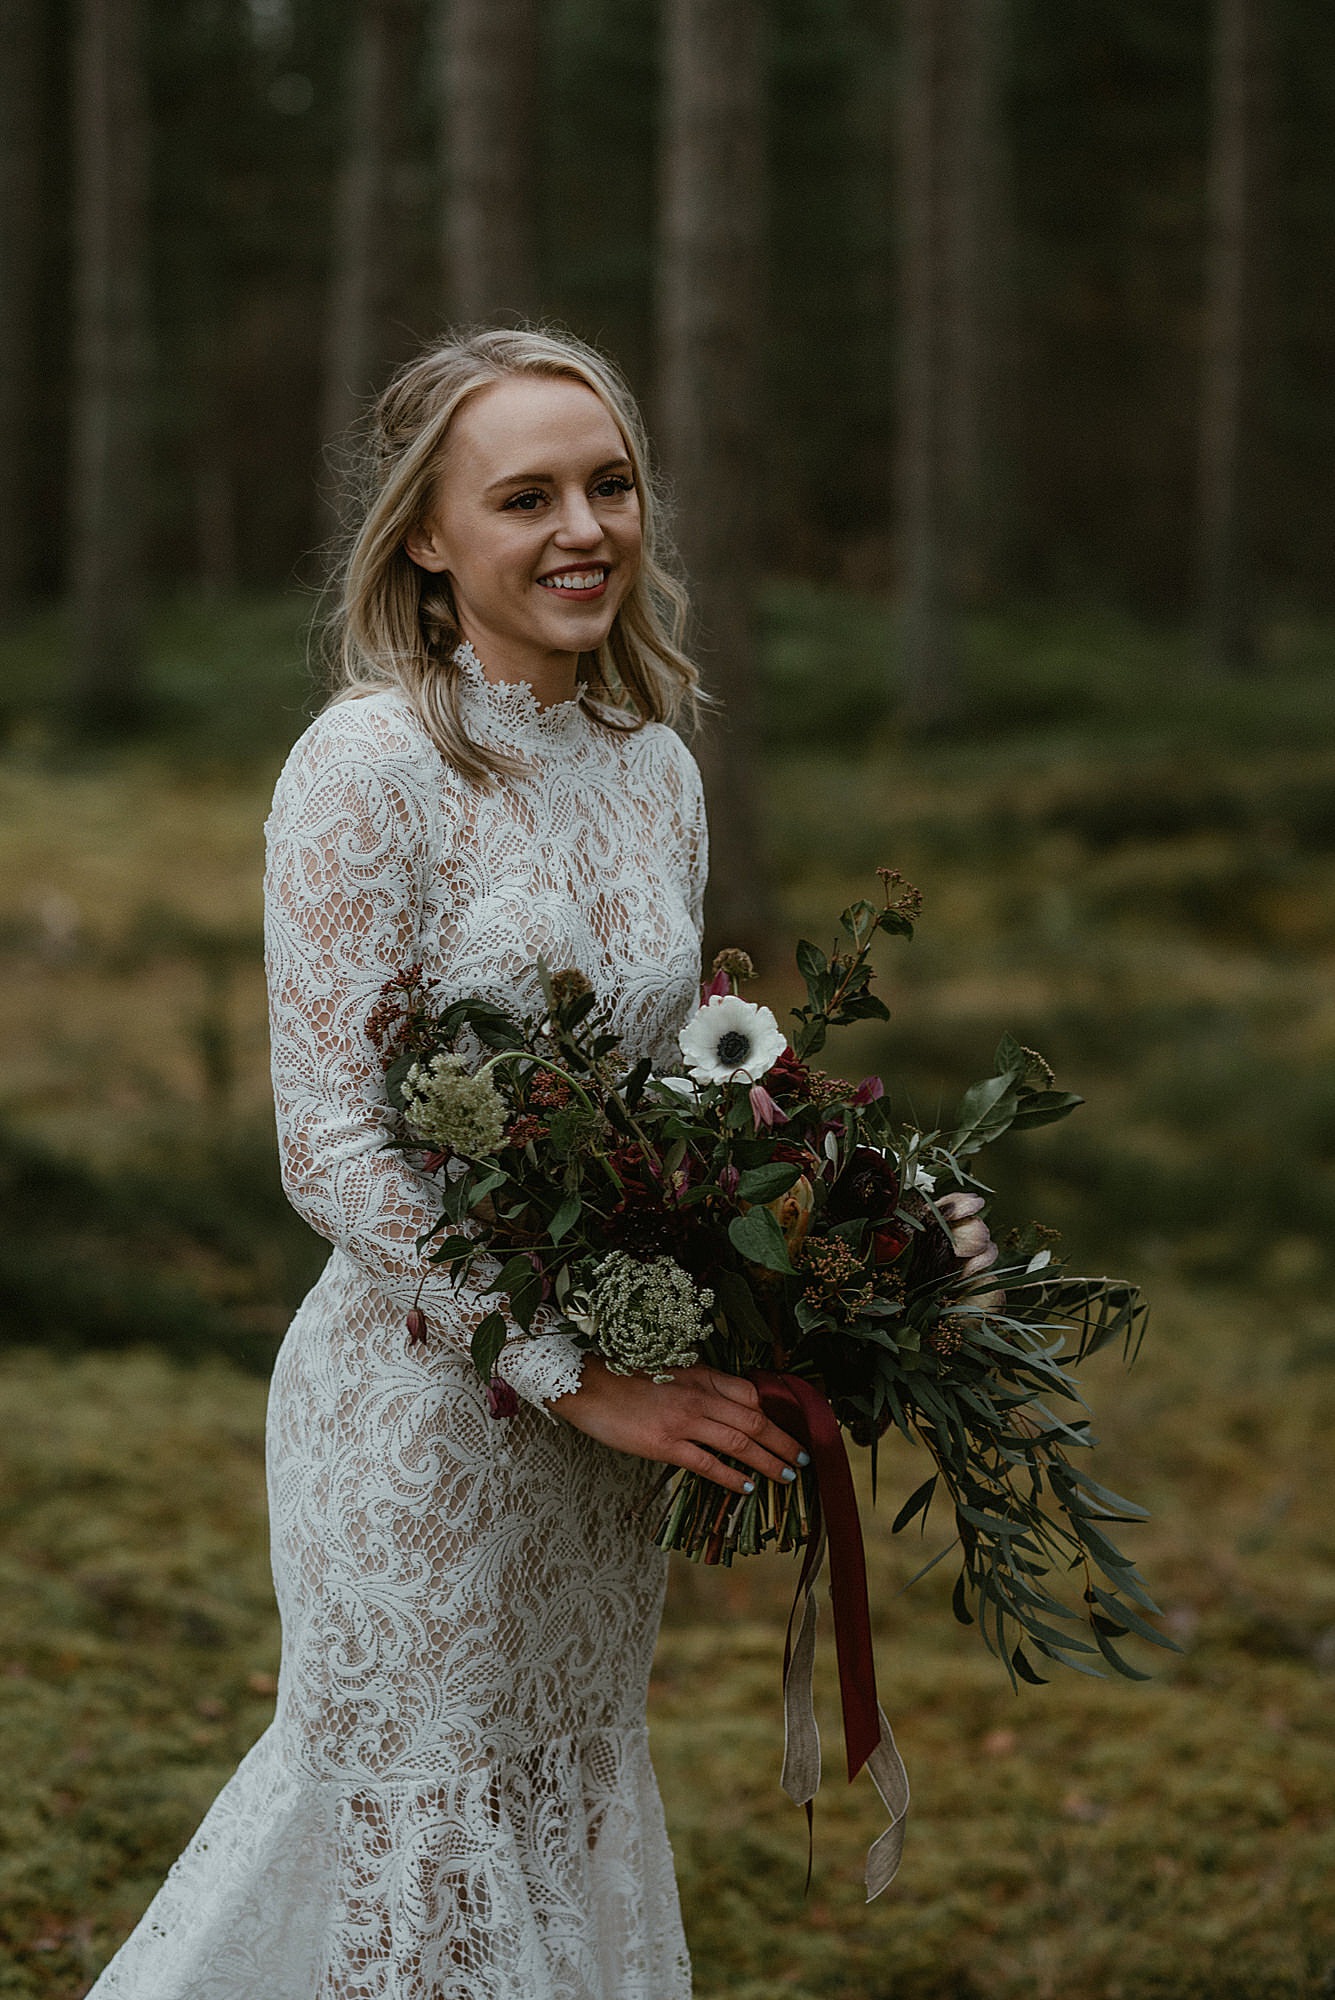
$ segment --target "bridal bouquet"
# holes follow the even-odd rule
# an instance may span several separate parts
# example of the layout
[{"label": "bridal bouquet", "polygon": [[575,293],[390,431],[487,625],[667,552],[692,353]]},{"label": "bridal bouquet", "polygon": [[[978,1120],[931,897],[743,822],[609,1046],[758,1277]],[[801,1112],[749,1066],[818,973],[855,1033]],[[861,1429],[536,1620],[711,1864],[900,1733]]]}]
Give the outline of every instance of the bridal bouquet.
[{"label": "bridal bouquet", "polygon": [[[766,1412],[808,1447],[812,1462],[791,1486],[762,1481],[740,1497],[688,1471],[666,1474],[651,1531],[659,1546],[712,1565],[768,1549],[803,1549],[806,1600],[829,1541],[851,1773],[889,1737],[874,1698],[864,1612],[841,1619],[840,1604],[865,1603],[865,1571],[844,1439],[869,1452],[874,1495],[880,1443],[890,1431],[925,1451],[930,1470],[896,1509],[896,1532],[945,1501],[960,1567],[952,1604],[1019,1680],[1040,1681],[1039,1660],[1143,1678],[1117,1648],[1127,1631],[1161,1645],[1152,1599],[1110,1529],[1143,1513],[1095,1480],[1081,1463],[1094,1441],[1073,1369],[1111,1340],[1134,1354],[1147,1310],[1131,1284],[1065,1272],[1051,1232],[1034,1223],[1005,1235],[999,1259],[986,1222],[993,1192],[975,1171],[979,1152],[1004,1133],[1060,1120],[1077,1106],[1040,1055],[1007,1036],[947,1127],[929,1132],[900,1119],[877,1076],[853,1083],[814,1065],[831,1029],[889,1013],[872,989],[871,945],[881,931],[911,938],[922,899],[895,871],[881,869],[882,902],[856,901],[842,913],[832,949],[797,945],[806,997],[786,1038],[770,1009],[741,997],[753,968],[743,952],[723,951],[680,1038],[681,1075],[656,1074],[648,1058],[628,1064],[597,995],[581,972],[537,966],[545,1007],[523,1021],[476,997],[438,1003],[417,965],[388,982],[366,1026],[386,1059],[388,1096],[401,1115],[400,1143],[440,1176],[441,1220],[421,1244],[430,1261],[463,1276],[481,1256],[501,1260],[471,1349],[496,1417],[514,1412],[514,1392],[493,1372],[511,1319],[527,1331],[540,1304],[612,1370],[664,1378],[699,1359],[756,1381]],[[408,1334],[426,1338],[426,1319],[414,1309]],[[1067,1577],[1079,1585],[1074,1605],[1059,1588]],[[805,1612],[796,1652],[810,1652]]]}]

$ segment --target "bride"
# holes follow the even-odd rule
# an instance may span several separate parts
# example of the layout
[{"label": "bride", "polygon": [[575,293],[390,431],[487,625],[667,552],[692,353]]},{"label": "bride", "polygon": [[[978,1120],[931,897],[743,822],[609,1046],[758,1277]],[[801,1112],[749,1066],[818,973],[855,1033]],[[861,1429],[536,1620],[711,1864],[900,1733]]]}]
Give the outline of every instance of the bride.
[{"label": "bride", "polygon": [[676,1066],[676,1032],[696,1000],[707,837],[698,769],[669,721],[695,695],[696,673],[679,648],[683,594],[660,561],[642,425],[627,388],[605,360],[569,336],[509,329],[449,341],[406,366],[376,405],[370,498],[342,580],[342,683],[286,761],[267,828],[266,929],[274,1081],[284,1185],[298,1212],[334,1246],[324,1272],[297,1312],[275,1364],[267,1436],[273,1565],[284,1639],[276,1718],[221,1794],[137,1928],[91,1991],[97,2000],[686,2000],[691,1982],[667,1835],[647,1749],[645,1703],[667,1560],[650,1544],[638,1510],[663,1464],[688,1467],[740,1492],[753,1476],[792,1479],[800,1447],[763,1417],[752,1385],[696,1365],[667,1383],[611,1374],[542,1315],[504,1349],[490,1406],[467,1349],[484,1304],[433,1269],[421,1293],[427,1339],[404,1332],[424,1268],[414,1244],[438,1213],[434,1186],[391,1148],[381,1066],[363,1025],[384,981],[419,960],[443,999],[477,992],[522,1013],[540,1005],[531,962],[578,966],[611,1004],[626,1053]]}]

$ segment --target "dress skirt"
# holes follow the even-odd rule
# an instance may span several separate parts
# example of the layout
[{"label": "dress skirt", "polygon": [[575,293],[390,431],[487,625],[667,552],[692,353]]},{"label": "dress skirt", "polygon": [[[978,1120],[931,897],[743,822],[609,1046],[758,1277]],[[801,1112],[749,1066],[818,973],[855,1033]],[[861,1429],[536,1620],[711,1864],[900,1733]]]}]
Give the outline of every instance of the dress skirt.
[{"label": "dress skirt", "polygon": [[275,1720],[222,1792],[138,1927],[92,1990],[97,2000],[687,2000],[691,1984],[669,1845],[648,1751],[645,1706],[667,1564],[647,1534],[658,1467],[604,1448],[526,1401],[510,1419],[494,1419],[467,1357],[452,1343],[409,1344],[397,1311],[338,1250],[291,1325],[275,1367],[266,1433],[273,1562],[284,1647]]}]

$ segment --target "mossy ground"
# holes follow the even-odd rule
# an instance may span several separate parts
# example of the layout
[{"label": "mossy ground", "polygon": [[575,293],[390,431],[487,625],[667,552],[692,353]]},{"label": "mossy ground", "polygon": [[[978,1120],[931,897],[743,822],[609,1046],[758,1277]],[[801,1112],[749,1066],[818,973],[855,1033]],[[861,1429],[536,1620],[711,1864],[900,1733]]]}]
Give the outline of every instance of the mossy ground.
[{"label": "mossy ground", "polygon": [[[654,1742],[703,2000],[1330,2000],[1335,1991],[1335,1534],[1327,1491],[1335,1406],[1335,753],[1329,749],[1330,680],[1317,637],[1278,636],[1266,680],[1204,699],[1180,643],[1103,627],[975,632],[973,723],[927,743],[902,742],[875,696],[880,624],[867,607],[778,593],[770,609],[770,812],[792,921],[817,937],[880,860],[901,867],[928,895],[920,938],[882,960],[893,1023],[829,1053],[842,1069],[878,1068],[928,1116],[985,1066],[1003,1028],[1044,1050],[1089,1108],[989,1160],[1013,1218],[1055,1221],[1080,1261],[1142,1280],[1155,1304],[1143,1357],[1129,1374],[1111,1353],[1088,1365],[1102,1476],[1152,1509],[1131,1540],[1182,1654],[1134,1653],[1154,1679],[1139,1687],[1065,1677],[1020,1693],[947,1610],[950,1564],[899,1596],[938,1536],[889,1538],[886,1500],[868,1519],[881,1681],[916,1790],[905,1861],[895,1888],[868,1910],[859,1895],[861,1852],[879,1825],[871,1786],[841,1781],[830,1658],[818,1670],[829,1774],[817,1808],[814,1883],[804,1900],[805,1823],[779,1792],[778,1662],[792,1574],[778,1560],[675,1574],[653,1696]],[[299,721],[300,668],[260,722],[205,726],[285,628],[272,610],[225,623],[226,644],[179,614],[160,640],[175,707],[157,740],[132,752],[73,752],[19,696],[0,777],[0,935],[9,973],[0,1002],[0,1175],[8,1176],[0,1392],[4,1607],[0,1646],[0,2000],[69,2000],[82,1993],[271,1711],[277,1640],[267,1564],[262,1465],[263,1361],[319,1255],[283,1214],[269,1145],[258,949],[260,834],[276,764]],[[836,704],[797,745],[803,686],[828,688],[852,675],[877,726],[854,741]],[[903,1450],[883,1467],[892,1491],[921,1476]],[[784,978],[766,973],[762,997],[787,1005]]]}]

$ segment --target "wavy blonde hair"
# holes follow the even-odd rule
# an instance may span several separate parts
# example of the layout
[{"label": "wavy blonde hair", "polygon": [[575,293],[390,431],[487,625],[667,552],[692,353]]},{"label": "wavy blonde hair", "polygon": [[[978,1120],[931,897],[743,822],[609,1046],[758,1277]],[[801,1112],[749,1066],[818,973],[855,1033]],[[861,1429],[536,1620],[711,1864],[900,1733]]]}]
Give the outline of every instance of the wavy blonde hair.
[{"label": "wavy blonde hair", "polygon": [[463,775],[485,787],[526,768],[521,759],[474,742],[464,726],[458,692],[461,669],[453,657],[462,637],[449,578],[424,572],[405,551],[405,538],[428,514],[450,423],[468,396],[509,376],[563,377],[582,382],[600,397],[622,434],[633,471],[642,519],[642,559],[636,578],[600,648],[579,656],[576,681],[598,701],[588,712],[605,728],[632,732],[650,721],[674,721],[683,707],[694,724],[703,700],[697,669],[683,650],[688,609],[686,592],[665,541],[662,498],[654,481],[645,427],[631,391],[614,364],[564,329],[527,325],[456,332],[401,368],[370,410],[363,432],[360,517],[336,576],[338,599],[328,633],[333,685],[327,706],[387,688],[401,689],[442,754]]}]

